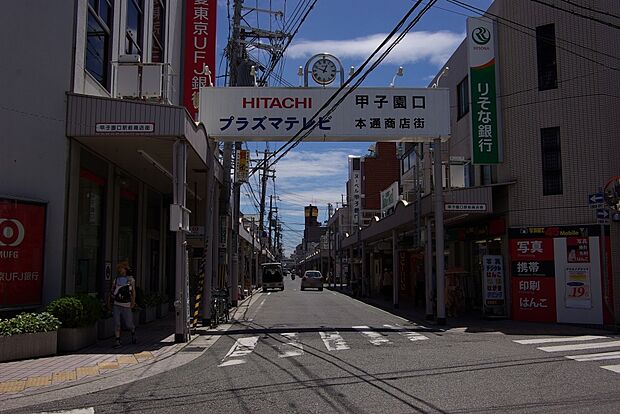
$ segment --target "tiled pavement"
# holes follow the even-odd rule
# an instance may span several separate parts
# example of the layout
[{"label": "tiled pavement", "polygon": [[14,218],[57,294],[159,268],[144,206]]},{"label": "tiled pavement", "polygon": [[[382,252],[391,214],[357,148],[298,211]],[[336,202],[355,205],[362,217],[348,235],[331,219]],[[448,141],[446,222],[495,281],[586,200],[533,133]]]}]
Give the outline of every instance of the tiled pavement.
[{"label": "tiled pavement", "polygon": [[[147,324],[138,326],[136,333],[138,343],[134,345],[124,344],[120,349],[113,349],[114,342],[113,338],[101,341],[94,345],[71,354],[19,361],[0,363],[0,399],[20,393],[25,393],[48,386],[74,381],[103,374],[110,371],[158,359],[177,352],[185,344],[174,344],[174,318],[168,318]],[[123,333],[123,338],[125,342],[129,341],[128,333]]]}]

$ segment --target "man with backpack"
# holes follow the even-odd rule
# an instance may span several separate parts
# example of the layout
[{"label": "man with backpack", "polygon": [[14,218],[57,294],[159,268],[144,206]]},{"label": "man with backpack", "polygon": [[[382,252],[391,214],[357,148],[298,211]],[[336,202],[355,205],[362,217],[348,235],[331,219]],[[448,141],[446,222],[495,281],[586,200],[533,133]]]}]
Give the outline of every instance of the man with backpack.
[{"label": "man with backpack", "polygon": [[127,329],[131,331],[131,343],[136,344],[135,329],[132,311],[136,303],[136,295],[135,280],[133,276],[132,271],[127,261],[122,261],[117,266],[117,275],[113,281],[108,306],[113,300],[113,315],[115,326],[115,343],[114,348],[119,348],[121,345],[121,318]]}]

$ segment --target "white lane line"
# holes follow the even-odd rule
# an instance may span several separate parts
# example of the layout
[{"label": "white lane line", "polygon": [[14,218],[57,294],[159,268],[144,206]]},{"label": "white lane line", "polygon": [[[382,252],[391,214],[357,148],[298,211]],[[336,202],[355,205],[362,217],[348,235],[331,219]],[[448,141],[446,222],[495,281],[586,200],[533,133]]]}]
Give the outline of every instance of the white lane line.
[{"label": "white lane line", "polygon": [[255,348],[259,338],[257,335],[252,337],[246,337],[240,338],[235,342],[226,355],[222,360],[222,363],[217,366],[219,367],[237,365],[246,363],[245,356],[253,352]]},{"label": "white lane line", "polygon": [[601,368],[612,371],[613,372],[620,373],[620,365],[608,365],[606,366],[601,366]]},{"label": "white lane line", "polygon": [[319,332],[322,339],[328,351],[337,351],[346,350],[350,349],[347,344],[339,333],[340,332],[333,331],[331,332]]},{"label": "white lane line", "polygon": [[607,336],[593,336],[590,335],[586,336],[565,337],[543,338],[534,339],[516,340],[512,341],[519,344],[538,344],[547,343],[564,342],[581,341],[585,341],[601,339],[607,339]]},{"label": "white lane line", "polygon": [[378,332],[370,330],[370,327],[366,326],[353,326],[353,329],[357,330],[363,335],[374,345],[379,346],[384,344],[391,343],[390,341]]},{"label": "white lane line", "polygon": [[394,326],[386,324],[382,325],[387,328],[397,332],[401,335],[404,336],[411,341],[413,341],[428,340],[429,338],[417,332],[415,332],[409,331],[405,328],[401,326]]},{"label": "white lane line", "polygon": [[588,354],[575,355],[571,356],[566,356],[566,358],[571,359],[582,362],[587,361],[594,361],[612,359],[620,359],[620,351],[613,351],[611,352]]},{"label": "white lane line", "polygon": [[59,411],[47,412],[41,412],[38,414],[94,414],[95,412],[94,407],[89,407],[87,408],[75,409]]},{"label": "white lane line", "polygon": [[555,346],[543,347],[538,347],[537,349],[547,352],[556,352],[567,351],[580,350],[601,348],[620,347],[620,341],[611,341],[609,342],[592,343],[580,344],[576,344]]},{"label": "white lane line", "polygon": [[298,341],[298,337],[297,333],[282,333],[281,335],[286,338],[288,342],[281,345],[279,357],[282,358],[300,356],[304,354],[303,345]]}]

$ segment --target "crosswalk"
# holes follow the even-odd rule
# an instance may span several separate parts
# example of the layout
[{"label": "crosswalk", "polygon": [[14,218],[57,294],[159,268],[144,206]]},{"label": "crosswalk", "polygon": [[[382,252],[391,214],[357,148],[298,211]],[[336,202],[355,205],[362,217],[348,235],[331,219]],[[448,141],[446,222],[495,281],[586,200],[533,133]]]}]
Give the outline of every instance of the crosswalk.
[{"label": "crosswalk", "polygon": [[[566,359],[573,360],[579,362],[602,361],[608,361],[620,359],[620,340],[616,337],[592,335],[581,335],[583,336],[559,337],[553,337],[529,339],[513,340],[513,342],[523,345],[535,345],[538,350],[549,353],[571,353],[581,351],[611,349],[615,348],[618,350],[611,350],[607,352],[587,353],[583,354],[563,355]],[[609,371],[620,373],[620,364],[615,364],[611,365],[600,365],[600,367]]]},{"label": "crosswalk", "polygon": [[[404,338],[409,342],[416,342],[430,339],[426,335],[406,327],[395,325],[384,324],[378,329],[365,325],[353,326],[345,332],[336,331],[300,332],[287,332],[271,335],[277,339],[277,346],[271,346],[276,348],[280,358],[302,357],[305,353],[304,343],[311,343],[315,341],[317,332],[321,343],[328,352],[337,352],[351,350],[350,342],[356,342],[355,338],[347,338],[352,335],[363,338],[369,343],[377,347],[384,346],[396,345],[400,338]],[[238,337],[218,366],[225,367],[246,364],[262,338],[258,335]],[[394,338],[389,338],[390,334]]]}]

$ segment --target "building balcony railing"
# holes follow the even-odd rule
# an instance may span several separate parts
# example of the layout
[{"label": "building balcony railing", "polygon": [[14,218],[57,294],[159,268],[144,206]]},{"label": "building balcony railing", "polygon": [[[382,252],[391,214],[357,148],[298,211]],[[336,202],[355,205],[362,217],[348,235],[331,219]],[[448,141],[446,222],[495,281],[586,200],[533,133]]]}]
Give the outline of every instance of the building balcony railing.
[{"label": "building balcony railing", "polygon": [[113,62],[112,67],[112,83],[113,87],[112,94],[113,98],[143,100],[167,104],[173,104],[176,88],[174,80],[174,73],[170,64],[164,63],[117,62]]}]

